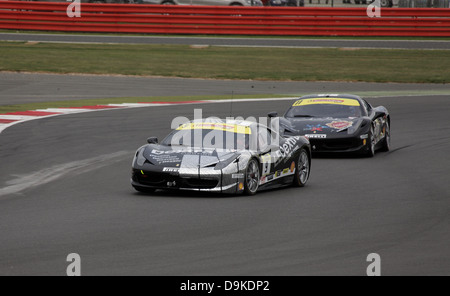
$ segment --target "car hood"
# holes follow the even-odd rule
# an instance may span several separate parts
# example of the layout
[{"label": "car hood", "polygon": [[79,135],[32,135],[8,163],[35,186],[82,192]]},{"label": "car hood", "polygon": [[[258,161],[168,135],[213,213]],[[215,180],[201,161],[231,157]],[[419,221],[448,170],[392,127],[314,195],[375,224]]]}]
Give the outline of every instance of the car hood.
[{"label": "car hood", "polygon": [[364,118],[335,118],[331,117],[323,118],[318,118],[314,117],[312,118],[284,118],[280,122],[280,126],[285,129],[285,133],[289,134],[290,133],[300,135],[325,135],[333,137],[337,137],[357,133],[361,127],[364,127],[367,120]]},{"label": "car hood", "polygon": [[225,162],[236,159],[239,155],[238,152],[230,150],[222,150],[206,148],[176,147],[172,147],[159,145],[148,145],[144,151],[144,157],[152,164],[157,166],[179,168],[196,168],[215,167],[220,162]]}]

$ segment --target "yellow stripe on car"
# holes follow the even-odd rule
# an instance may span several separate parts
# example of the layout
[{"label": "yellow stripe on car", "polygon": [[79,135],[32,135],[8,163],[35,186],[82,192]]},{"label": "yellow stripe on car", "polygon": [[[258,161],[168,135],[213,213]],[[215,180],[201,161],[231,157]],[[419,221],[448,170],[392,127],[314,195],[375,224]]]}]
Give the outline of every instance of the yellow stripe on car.
[{"label": "yellow stripe on car", "polygon": [[293,105],[294,107],[298,106],[302,106],[318,104],[330,104],[335,105],[356,106],[360,106],[360,104],[358,100],[343,98],[310,98],[308,99],[304,99],[296,101]]},{"label": "yellow stripe on car", "polygon": [[251,130],[250,127],[241,125],[234,124],[214,123],[187,123],[189,124],[184,124],[177,128],[177,130],[190,130],[203,129],[214,130],[230,132],[241,134],[251,134]]}]

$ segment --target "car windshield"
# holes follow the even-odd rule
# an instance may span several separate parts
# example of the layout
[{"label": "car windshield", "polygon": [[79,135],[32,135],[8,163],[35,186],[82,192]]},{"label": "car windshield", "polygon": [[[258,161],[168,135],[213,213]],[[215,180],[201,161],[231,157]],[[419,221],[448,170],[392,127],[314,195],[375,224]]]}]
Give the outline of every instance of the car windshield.
[{"label": "car windshield", "polygon": [[249,139],[251,132],[249,127],[233,126],[228,130],[229,126],[221,125],[217,125],[211,128],[201,124],[201,126],[194,126],[191,124],[181,126],[166,137],[161,144],[167,146],[174,146],[198,148],[207,148],[231,150],[241,150],[248,149],[249,145]]},{"label": "car windshield", "polygon": [[311,117],[329,117],[342,118],[361,117],[361,106],[357,100],[349,99],[302,99],[304,100],[299,100],[293,104],[286,114],[286,117],[292,118]]}]

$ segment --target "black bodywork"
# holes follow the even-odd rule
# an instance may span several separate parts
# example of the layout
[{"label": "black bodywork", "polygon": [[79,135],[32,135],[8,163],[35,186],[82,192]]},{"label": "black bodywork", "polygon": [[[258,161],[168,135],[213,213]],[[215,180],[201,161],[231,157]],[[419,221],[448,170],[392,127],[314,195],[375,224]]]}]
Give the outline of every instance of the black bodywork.
[{"label": "black bodywork", "polygon": [[[185,190],[212,192],[232,194],[246,192],[246,174],[251,161],[256,160],[259,169],[258,184],[254,193],[260,189],[292,184],[297,167],[297,161],[302,150],[308,155],[308,173],[305,182],[309,176],[309,172],[311,157],[311,148],[307,139],[300,136],[286,138],[273,131],[269,128],[260,124],[241,121],[225,122],[216,120],[215,124],[230,124],[248,127],[251,132],[246,139],[245,149],[221,149],[191,145],[176,146],[168,142],[178,130],[175,130],[158,145],[157,138],[148,138],[148,144],[138,149],[133,160],[132,169],[131,184],[136,190],[144,192],[151,192],[156,189]],[[271,141],[275,134],[279,136],[276,143]],[[195,124],[206,124],[203,120]],[[267,142],[260,141],[266,136]],[[193,124],[191,122],[184,125]]]},{"label": "black bodywork", "polygon": [[[384,106],[373,107],[365,100],[355,95],[343,94],[345,95],[320,95],[315,94],[301,97],[289,108],[283,116],[279,118],[280,133],[286,137],[302,135],[309,138],[313,153],[355,152],[364,154],[372,157],[377,149],[387,151],[390,147],[390,116],[388,111]],[[311,101],[321,102],[314,106],[314,109],[298,106]],[[339,100],[349,102],[354,106],[339,106]],[[267,116],[272,117],[277,117],[276,112],[272,112]]]}]

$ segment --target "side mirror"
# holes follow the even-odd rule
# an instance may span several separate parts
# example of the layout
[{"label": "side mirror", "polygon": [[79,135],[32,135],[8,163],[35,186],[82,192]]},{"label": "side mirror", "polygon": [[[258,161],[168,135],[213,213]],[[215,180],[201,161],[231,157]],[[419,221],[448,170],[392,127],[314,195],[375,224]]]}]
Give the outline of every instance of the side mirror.
[{"label": "side mirror", "polygon": [[275,111],[268,113],[267,117],[268,116],[270,118],[274,118],[278,117],[278,113]]},{"label": "side mirror", "polygon": [[151,144],[158,144],[158,138],[156,137],[149,137],[147,140],[148,143]]}]

